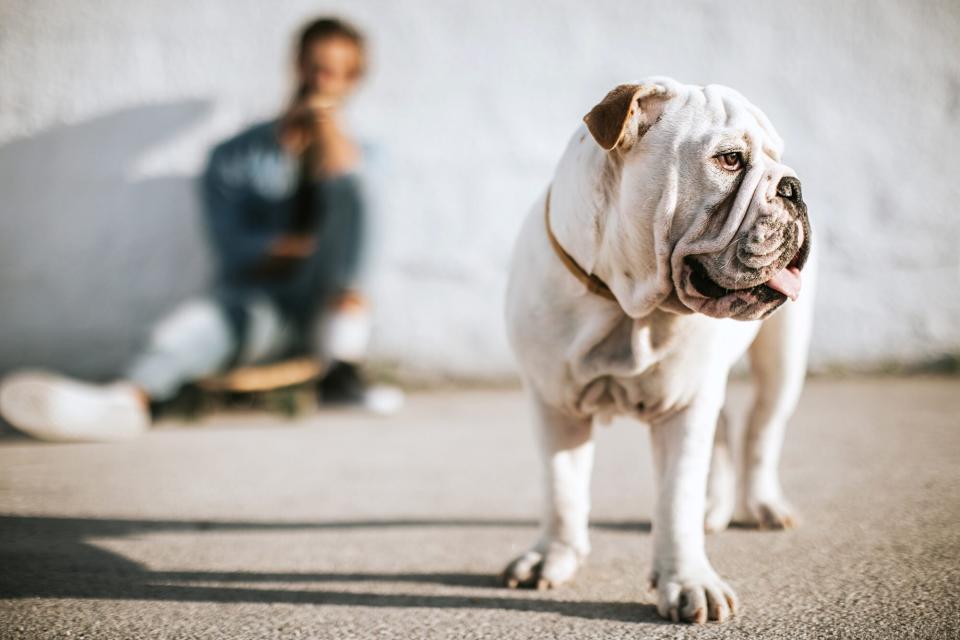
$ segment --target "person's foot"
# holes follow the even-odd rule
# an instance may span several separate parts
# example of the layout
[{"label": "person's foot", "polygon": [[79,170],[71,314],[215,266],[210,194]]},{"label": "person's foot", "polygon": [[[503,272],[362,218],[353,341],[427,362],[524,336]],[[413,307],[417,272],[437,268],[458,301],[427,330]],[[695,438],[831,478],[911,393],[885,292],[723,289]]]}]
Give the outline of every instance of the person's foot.
[{"label": "person's foot", "polygon": [[336,361],[318,385],[318,395],[321,403],[327,405],[339,405],[358,406],[377,414],[388,415],[395,413],[403,406],[405,399],[403,392],[395,387],[384,385],[369,386],[357,366],[346,362]]},{"label": "person's foot", "polygon": [[142,434],[150,425],[149,409],[136,386],[125,383],[102,385],[88,384],[50,373],[31,371],[8,375],[0,385],[0,413],[10,424],[29,435],[42,440],[64,442],[87,442],[125,440]]}]

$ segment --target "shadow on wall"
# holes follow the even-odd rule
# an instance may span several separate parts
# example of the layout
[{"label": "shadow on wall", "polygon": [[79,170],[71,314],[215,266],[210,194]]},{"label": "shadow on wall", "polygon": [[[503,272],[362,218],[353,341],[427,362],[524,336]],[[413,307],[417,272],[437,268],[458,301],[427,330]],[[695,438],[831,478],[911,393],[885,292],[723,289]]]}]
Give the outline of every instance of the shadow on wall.
[{"label": "shadow on wall", "polygon": [[137,180],[128,175],[137,159],[147,150],[201,119],[209,110],[209,101],[194,100],[125,109],[77,124],[52,128],[35,136],[14,141],[0,147],[0,373],[23,366],[52,368],[75,375],[98,378],[116,375],[139,345],[151,322],[180,299],[200,289],[207,280],[209,266],[193,178],[185,176],[166,176]]}]

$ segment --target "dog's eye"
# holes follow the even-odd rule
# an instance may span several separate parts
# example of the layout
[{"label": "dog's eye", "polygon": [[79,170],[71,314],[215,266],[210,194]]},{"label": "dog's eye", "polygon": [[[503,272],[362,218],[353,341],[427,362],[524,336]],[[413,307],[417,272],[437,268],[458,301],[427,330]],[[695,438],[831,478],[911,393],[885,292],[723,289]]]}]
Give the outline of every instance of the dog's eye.
[{"label": "dog's eye", "polygon": [[716,156],[722,169],[729,171],[739,171],[744,165],[743,156],[741,152],[727,152]]}]

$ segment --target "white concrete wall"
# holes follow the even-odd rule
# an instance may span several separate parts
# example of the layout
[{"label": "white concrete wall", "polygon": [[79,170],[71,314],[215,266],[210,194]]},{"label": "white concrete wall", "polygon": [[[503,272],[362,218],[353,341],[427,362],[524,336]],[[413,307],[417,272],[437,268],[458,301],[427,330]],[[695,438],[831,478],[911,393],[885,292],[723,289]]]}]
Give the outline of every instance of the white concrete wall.
[{"label": "white concrete wall", "polygon": [[146,326],[176,300],[203,289],[208,266],[191,185],[210,145],[250,121],[274,114],[287,95],[290,35],[306,17],[333,10],[365,27],[374,46],[371,77],[352,108],[357,130],[385,151],[379,248],[371,277],[379,327],[375,356],[422,371],[494,378],[514,371],[501,324],[501,299],[512,238],[529,204],[544,187],[567,138],[585,111],[616,83],[662,73],[691,83],[725,83],[739,89],[767,112],[787,142],[787,160],[800,172],[824,261],[813,359],[816,366],[917,362],[960,351],[960,219],[955,209],[960,196],[960,10],[956,2],[612,2],[420,1],[264,2],[257,0],[82,0],[1,0],[0,5],[0,370],[34,363],[102,377],[119,369],[145,334]]}]

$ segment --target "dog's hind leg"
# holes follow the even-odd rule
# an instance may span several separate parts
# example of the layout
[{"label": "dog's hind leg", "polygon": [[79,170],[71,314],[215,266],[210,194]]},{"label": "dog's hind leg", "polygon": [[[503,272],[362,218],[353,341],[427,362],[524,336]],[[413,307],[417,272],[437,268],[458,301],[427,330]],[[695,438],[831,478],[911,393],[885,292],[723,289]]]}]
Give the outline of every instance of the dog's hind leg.
[{"label": "dog's hind leg", "polygon": [[805,291],[796,302],[790,303],[764,322],[748,352],[755,386],[755,398],[744,433],[741,482],[737,519],[763,528],[780,529],[795,526],[797,519],[781,491],[778,468],[786,424],[796,408],[804,383],[812,324],[814,269],[809,269],[809,283],[805,282]]},{"label": "dog's hind leg", "polygon": [[545,483],[545,500],[540,540],[531,549],[512,561],[502,573],[503,583],[510,588],[527,587],[542,589],[556,587],[572,579],[589,551],[588,533],[589,489],[593,460],[592,420],[567,415],[536,400],[539,439],[543,458]]}]

